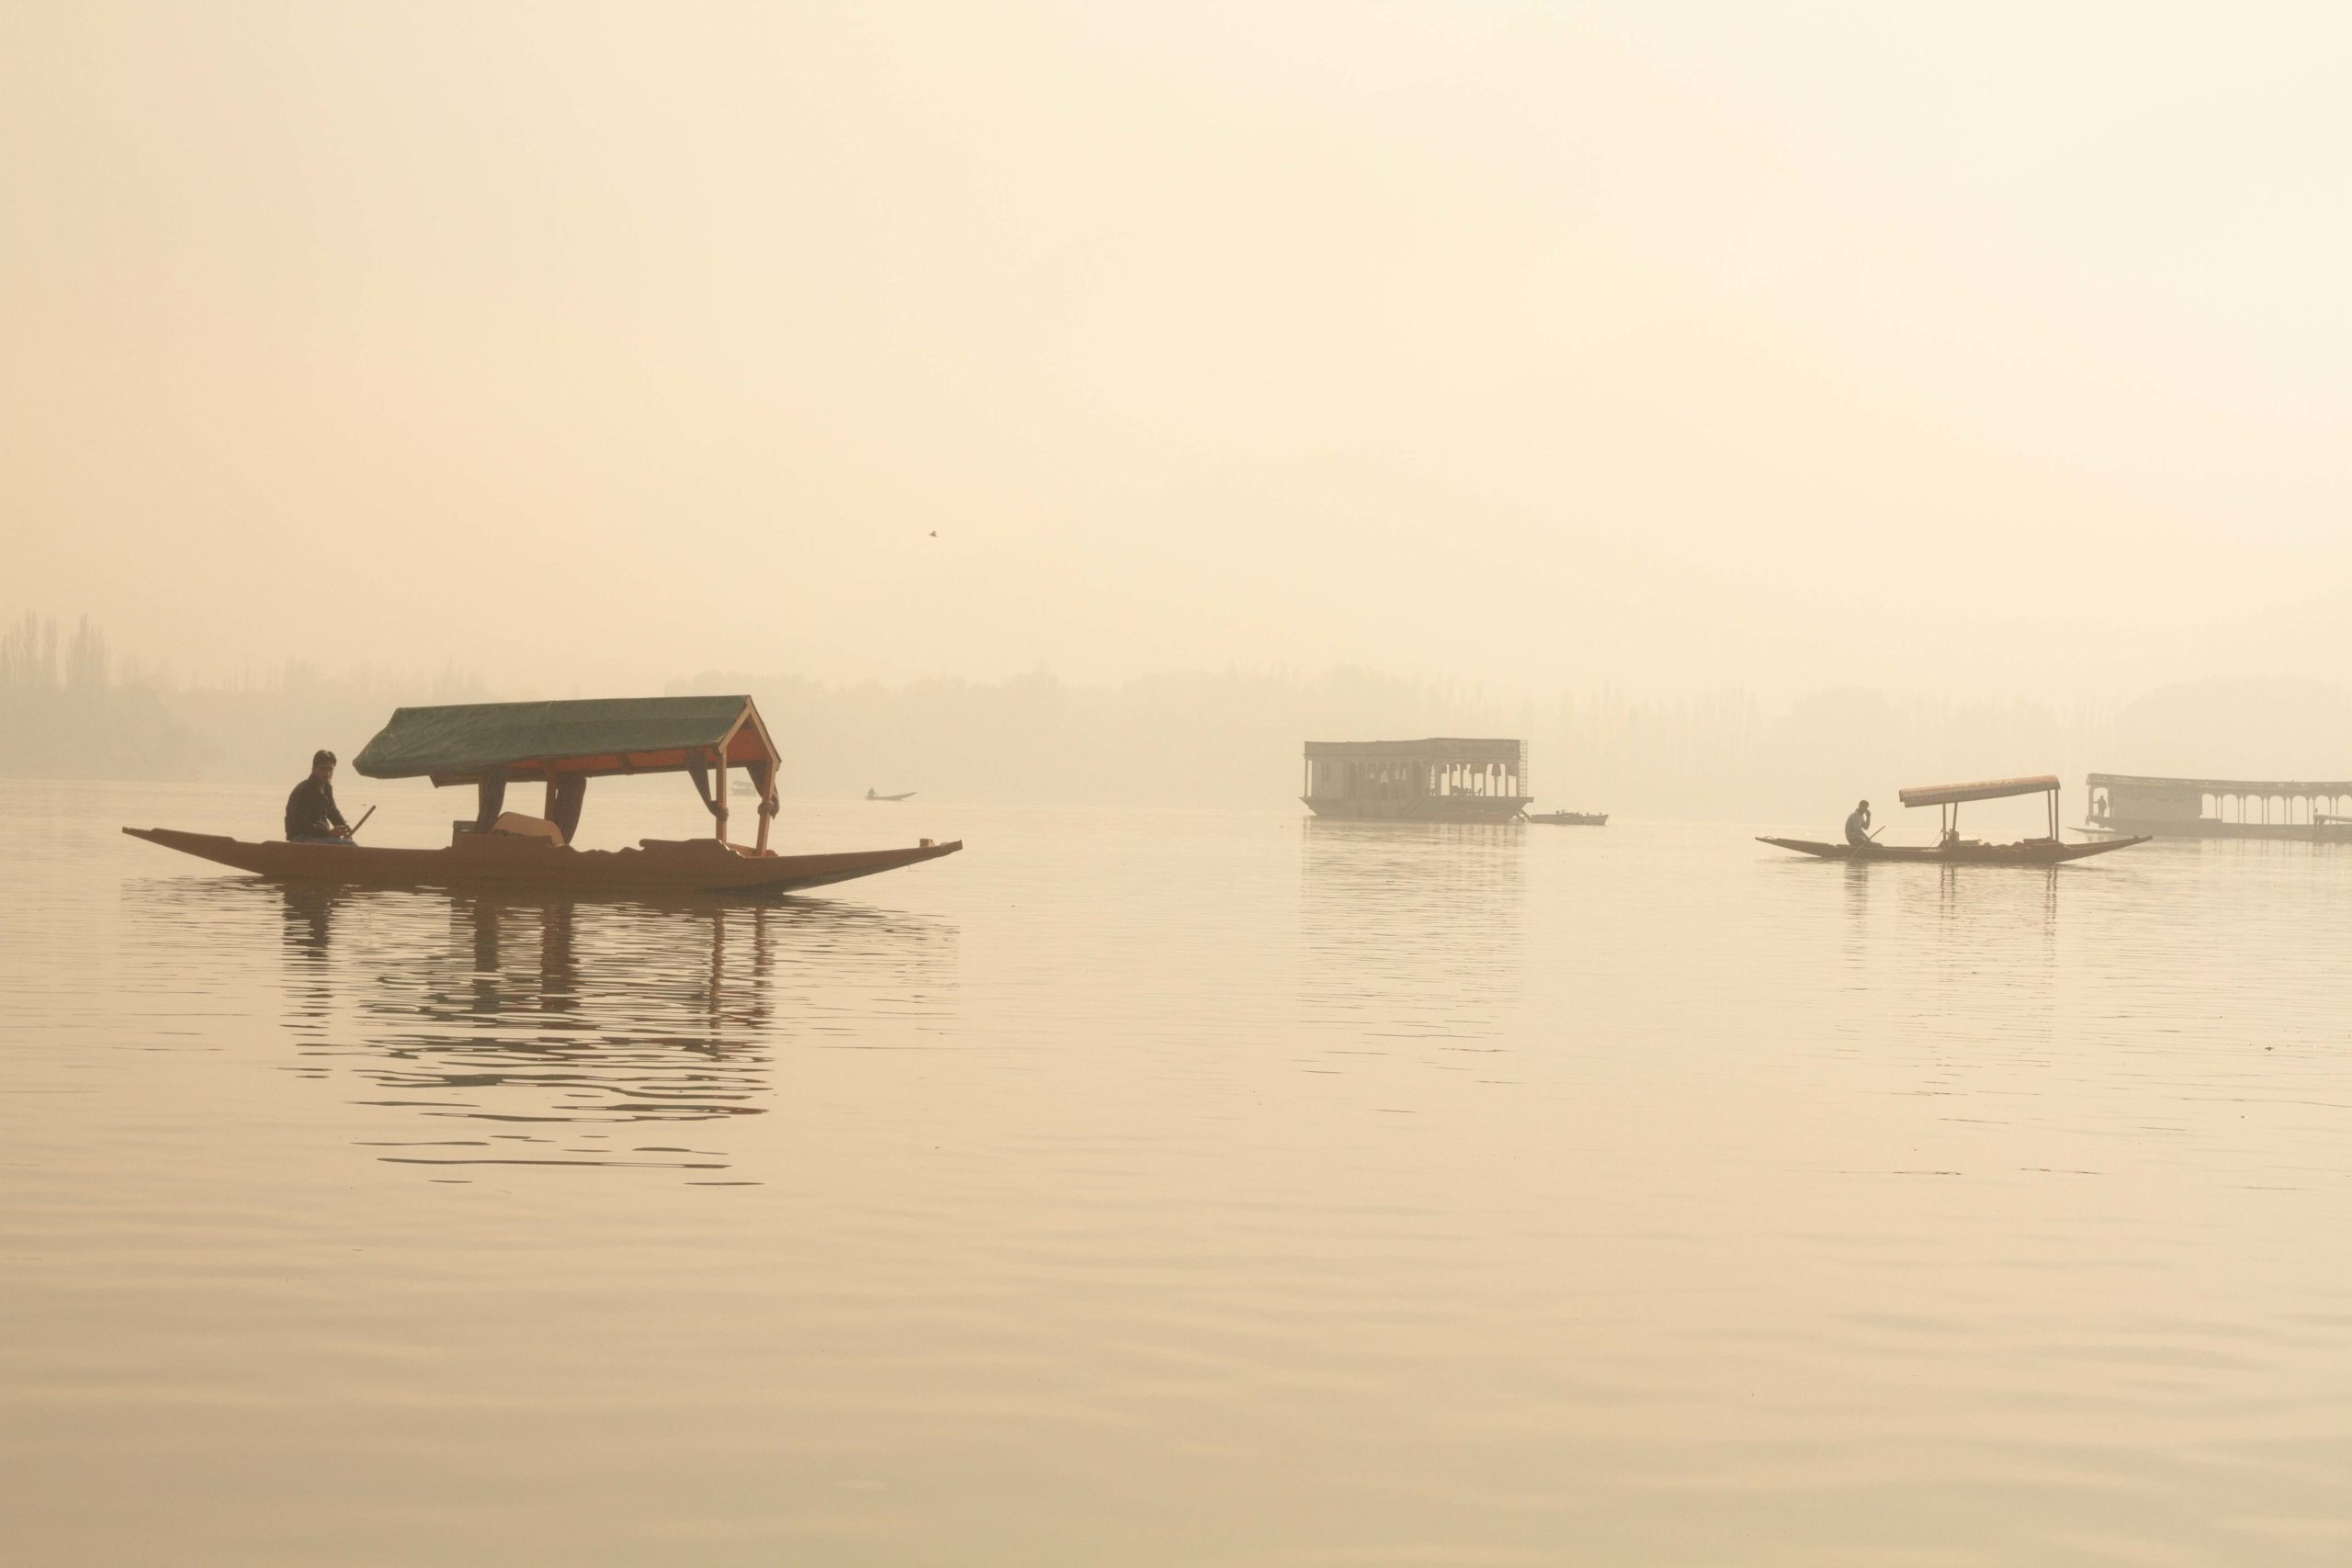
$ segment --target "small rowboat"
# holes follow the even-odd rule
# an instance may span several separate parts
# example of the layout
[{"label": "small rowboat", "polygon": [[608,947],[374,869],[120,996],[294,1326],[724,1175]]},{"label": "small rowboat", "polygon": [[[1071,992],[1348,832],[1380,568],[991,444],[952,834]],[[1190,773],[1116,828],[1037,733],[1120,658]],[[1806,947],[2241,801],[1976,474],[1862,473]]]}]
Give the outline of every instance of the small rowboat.
[{"label": "small rowboat", "polygon": [[[824,854],[784,855],[767,847],[779,800],[775,780],[779,755],[748,696],[698,696],[452,705],[400,709],[353,761],[359,774],[380,779],[427,777],[436,785],[475,784],[478,814],[452,824],[452,841],[445,847],[397,848],[332,842],[255,841],[166,829],[122,829],[130,837],[266,877],[375,886],[534,888],[620,896],[781,893],[838,883],[956,853],[962,841]],[[634,849],[582,851],[572,845],[590,779],[648,773],[687,773],[715,824],[711,838],[639,840]],[[739,768],[748,774],[758,803],[756,843],[748,846],[729,842],[729,777]],[[508,784],[544,784],[543,817],[503,810]]]},{"label": "small rowboat", "polygon": [[2023,865],[2052,865],[2108,852],[2148,841],[2146,836],[2082,843],[2067,843],[2045,839],[2029,840],[2008,844],[1996,844],[1969,840],[1930,846],[1831,843],[1759,835],[1758,841],[1826,859],[1851,861],[1892,861]]},{"label": "small rowboat", "polygon": [[1600,827],[1607,825],[1608,813],[1585,813],[1563,810],[1555,812],[1524,814],[1522,820],[1532,824]]},{"label": "small rowboat", "polygon": [[[1825,859],[1862,862],[1890,861],[2048,866],[2109,852],[2148,841],[2145,835],[2070,844],[2059,839],[2057,795],[2062,784],[2054,774],[1905,789],[1899,794],[1905,807],[1937,806],[1941,808],[1942,830],[1939,843],[1925,846],[1841,843],[1759,836],[1758,841]],[[1959,838],[1957,829],[1959,806],[1967,802],[2032,795],[2048,795],[2049,834],[2002,845]]]}]

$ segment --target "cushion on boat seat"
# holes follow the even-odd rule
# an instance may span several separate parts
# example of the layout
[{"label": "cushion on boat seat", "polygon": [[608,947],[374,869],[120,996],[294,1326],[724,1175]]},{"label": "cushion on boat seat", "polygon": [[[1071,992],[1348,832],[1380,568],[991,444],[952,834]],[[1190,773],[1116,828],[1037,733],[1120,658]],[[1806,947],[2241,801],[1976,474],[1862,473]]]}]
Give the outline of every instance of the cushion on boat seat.
[{"label": "cushion on boat seat", "polygon": [[491,829],[492,834],[538,839],[557,847],[564,846],[565,840],[561,830],[552,822],[545,818],[514,812],[504,812],[497,818]]}]

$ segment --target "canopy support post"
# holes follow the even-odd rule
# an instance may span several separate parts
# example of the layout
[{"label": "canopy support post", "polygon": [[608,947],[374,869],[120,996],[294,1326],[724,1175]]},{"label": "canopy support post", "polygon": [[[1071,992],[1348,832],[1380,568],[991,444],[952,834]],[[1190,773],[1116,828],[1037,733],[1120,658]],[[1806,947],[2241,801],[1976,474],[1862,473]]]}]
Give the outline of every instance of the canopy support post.
[{"label": "canopy support post", "polygon": [[772,824],[780,808],[775,776],[776,769],[773,761],[753,763],[750,770],[752,780],[760,796],[755,852],[763,856],[768,853]]},{"label": "canopy support post", "polygon": [[565,845],[574,844],[583,807],[588,779],[585,774],[562,774],[551,771],[548,776],[546,807],[543,814],[561,832]]},{"label": "canopy support post", "polygon": [[714,794],[714,810],[716,820],[716,837],[724,845],[728,840],[729,807],[729,761],[723,748],[716,753],[716,775]]},{"label": "canopy support post", "polygon": [[504,768],[492,768],[484,772],[478,781],[478,811],[473,831],[488,833],[503,810],[507,779]]}]

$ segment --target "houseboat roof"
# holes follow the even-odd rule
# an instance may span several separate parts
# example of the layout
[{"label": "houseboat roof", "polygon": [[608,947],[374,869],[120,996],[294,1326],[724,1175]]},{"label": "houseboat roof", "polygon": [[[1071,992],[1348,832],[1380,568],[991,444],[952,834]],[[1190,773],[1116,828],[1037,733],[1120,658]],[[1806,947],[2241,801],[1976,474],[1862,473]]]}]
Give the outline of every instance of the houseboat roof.
[{"label": "houseboat roof", "polygon": [[2093,773],[2087,775],[2087,784],[2092,788],[2123,785],[2147,789],[2175,789],[2183,793],[2267,795],[2352,795],[2352,782],[2181,778]]},{"label": "houseboat roof", "polygon": [[1481,739],[1440,737],[1408,740],[1339,741],[1306,741],[1304,753],[1307,759],[1428,759],[1478,761],[1520,761],[1524,742],[1515,739]]},{"label": "houseboat roof", "polygon": [[730,765],[780,761],[751,697],[743,694],[458,705],[400,708],[353,761],[359,774],[380,779],[430,776],[436,784],[465,784],[497,770],[511,777],[582,776],[673,772],[708,766],[720,748]]},{"label": "houseboat roof", "polygon": [[2016,778],[1952,784],[1903,788],[1898,795],[1905,807],[1953,804],[2058,791],[2063,786],[2057,775],[2036,775]]}]

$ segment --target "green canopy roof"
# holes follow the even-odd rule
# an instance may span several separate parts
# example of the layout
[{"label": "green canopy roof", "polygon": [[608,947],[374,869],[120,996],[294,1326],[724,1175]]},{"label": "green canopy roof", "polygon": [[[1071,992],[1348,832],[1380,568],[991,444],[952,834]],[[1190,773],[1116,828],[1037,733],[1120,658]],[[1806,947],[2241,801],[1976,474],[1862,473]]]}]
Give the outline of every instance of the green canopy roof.
[{"label": "green canopy roof", "polygon": [[372,778],[433,777],[439,784],[460,783],[497,768],[518,773],[595,774],[674,771],[708,763],[710,750],[734,735],[728,761],[738,763],[772,760],[775,754],[750,698],[745,694],[459,705],[400,708],[353,761],[357,773]]}]

